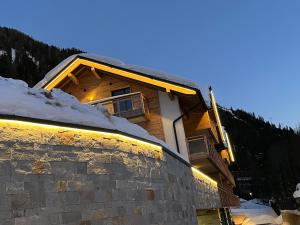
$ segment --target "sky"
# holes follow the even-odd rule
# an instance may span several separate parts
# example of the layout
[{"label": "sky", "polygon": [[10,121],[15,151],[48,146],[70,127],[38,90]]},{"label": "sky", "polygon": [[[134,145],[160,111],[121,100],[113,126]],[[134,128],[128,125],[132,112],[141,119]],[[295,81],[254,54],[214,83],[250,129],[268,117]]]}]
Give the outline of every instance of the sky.
[{"label": "sky", "polygon": [[194,81],[201,86],[212,85],[219,104],[226,107],[240,108],[261,116],[273,123],[296,127],[300,120],[300,1],[294,0],[163,0],[90,0],[83,1],[75,0],[23,0],[15,1],[1,1],[0,25],[15,28],[43,42],[61,47],[75,47],[87,52],[118,58],[127,63],[153,68],[178,75]]}]

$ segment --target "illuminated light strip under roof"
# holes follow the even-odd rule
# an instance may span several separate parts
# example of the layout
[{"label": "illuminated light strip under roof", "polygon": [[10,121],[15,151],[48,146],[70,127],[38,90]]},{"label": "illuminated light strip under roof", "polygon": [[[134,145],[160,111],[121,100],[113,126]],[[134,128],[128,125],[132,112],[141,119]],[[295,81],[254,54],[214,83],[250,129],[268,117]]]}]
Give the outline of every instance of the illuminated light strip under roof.
[{"label": "illuminated light strip under roof", "polygon": [[51,81],[46,85],[44,87],[45,89],[50,91],[52,89],[57,85],[70,73],[80,65],[83,65],[95,68],[104,71],[131,79],[136,80],[160,87],[165,88],[167,91],[170,90],[185,94],[194,95],[198,93],[193,89],[191,89],[163,81],[157,79],[144,76],[137,73],[127,71],[95,62],[85,59],[80,58],[76,58],[69,66],[62,71]]},{"label": "illuminated light strip under roof", "polygon": [[[102,131],[89,130],[87,129],[70,127],[57,125],[48,124],[42,123],[25,121],[12,119],[4,119],[0,118],[0,126],[2,126],[6,124],[4,123],[9,123],[19,125],[24,125],[28,130],[29,126],[34,126],[39,128],[58,129],[62,129],[72,131],[78,131],[86,133],[95,134],[103,136],[109,136],[113,138],[135,142],[145,145],[148,145],[157,149],[158,150],[162,151],[162,146],[151,143],[137,139],[124,135],[116,133],[113,133]],[[193,167],[191,167],[192,173],[196,176],[198,176],[205,181],[211,184],[215,187],[217,187],[217,182],[199,170]]]},{"label": "illuminated light strip under roof", "polygon": [[197,175],[195,176],[199,176],[203,179],[207,181],[213,185],[213,186],[217,187],[218,185],[217,181],[214,180],[205,174],[201,172],[201,171],[193,167],[191,167],[193,173]]},{"label": "illuminated light strip under roof", "polygon": [[226,139],[225,138],[224,133],[223,131],[221,122],[219,114],[217,105],[215,99],[214,95],[212,90],[210,90],[210,93],[211,101],[213,109],[217,122],[218,127],[221,137],[221,138],[224,143]]},{"label": "illuminated light strip under roof", "polygon": [[123,140],[131,141],[132,142],[136,142],[144,145],[148,145],[155,148],[162,150],[162,148],[158,143],[157,145],[152,143],[131,137],[122,134],[116,133],[103,131],[89,130],[90,129],[77,128],[65,126],[56,125],[48,124],[33,122],[19,120],[9,119],[0,119],[0,124],[6,123],[10,123],[19,125],[30,126],[42,127],[52,129],[62,129],[70,131],[78,131],[86,133],[95,134],[99,135],[118,139]]},{"label": "illuminated light strip under roof", "polygon": [[229,155],[232,162],[236,161],[235,160],[234,155],[232,149],[231,143],[229,137],[227,133],[225,133],[227,145],[228,145],[227,148],[228,146]]}]

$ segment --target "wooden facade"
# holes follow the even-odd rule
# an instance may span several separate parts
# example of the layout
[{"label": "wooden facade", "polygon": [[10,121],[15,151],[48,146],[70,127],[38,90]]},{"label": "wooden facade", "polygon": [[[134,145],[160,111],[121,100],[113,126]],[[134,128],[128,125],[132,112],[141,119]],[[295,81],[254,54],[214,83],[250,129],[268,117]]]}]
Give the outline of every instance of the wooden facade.
[{"label": "wooden facade", "polygon": [[158,90],[147,85],[115,76],[111,74],[104,72],[97,71],[101,78],[99,79],[94,76],[91,71],[86,69],[77,76],[79,84],[77,84],[71,80],[67,81],[61,85],[61,89],[70,94],[74,96],[82,103],[87,103],[92,101],[99,100],[111,97],[113,91],[125,88],[130,88],[132,93],[137,92],[141,92],[145,96],[146,100],[145,104],[147,104],[149,110],[148,121],[144,121],[139,123],[138,124],[148,131],[152,135],[153,135],[162,140],[164,140],[164,136],[160,112],[160,107],[159,103]]}]

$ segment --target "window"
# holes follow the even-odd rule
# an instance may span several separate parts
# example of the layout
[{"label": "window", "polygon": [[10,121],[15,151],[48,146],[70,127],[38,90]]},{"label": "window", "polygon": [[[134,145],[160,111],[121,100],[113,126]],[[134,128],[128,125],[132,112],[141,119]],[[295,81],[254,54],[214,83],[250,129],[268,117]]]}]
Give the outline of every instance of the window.
[{"label": "window", "polygon": [[[132,101],[130,96],[127,97],[129,98],[124,98],[114,101],[113,106],[114,104],[114,114],[122,112],[131,111],[133,107]],[[123,95],[131,93],[131,91],[129,87],[127,88],[125,88],[112,91],[112,96],[116,96]]]}]

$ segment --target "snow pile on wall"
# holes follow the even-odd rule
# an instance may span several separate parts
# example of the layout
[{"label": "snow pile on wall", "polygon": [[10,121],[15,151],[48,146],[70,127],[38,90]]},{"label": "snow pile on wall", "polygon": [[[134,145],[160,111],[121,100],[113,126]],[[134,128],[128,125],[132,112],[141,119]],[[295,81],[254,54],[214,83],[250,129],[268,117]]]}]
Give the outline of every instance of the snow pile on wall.
[{"label": "snow pile on wall", "polygon": [[241,204],[239,208],[231,209],[232,215],[234,220],[237,225],[252,225],[267,224],[271,224],[278,225],[283,223],[282,218],[282,216],[278,216],[270,206],[268,206],[261,204],[258,200],[254,199],[254,200],[247,201],[243,199],[240,199]]},{"label": "snow pile on wall", "polygon": [[4,78],[0,76],[0,114],[11,115],[47,120],[94,127],[120,131],[129,134],[151,141],[158,143],[168,148],[169,148],[165,143],[151,135],[145,130],[139,126],[131,123],[126,119],[109,115],[105,108],[102,106],[92,107],[94,106],[80,104],[80,102],[74,97],[58,89],[54,89],[51,93],[42,89],[29,88],[27,84],[23,81]]},{"label": "snow pile on wall", "polygon": [[293,193],[293,197],[296,198],[300,198],[300,184],[299,182],[296,186],[296,191]]}]

